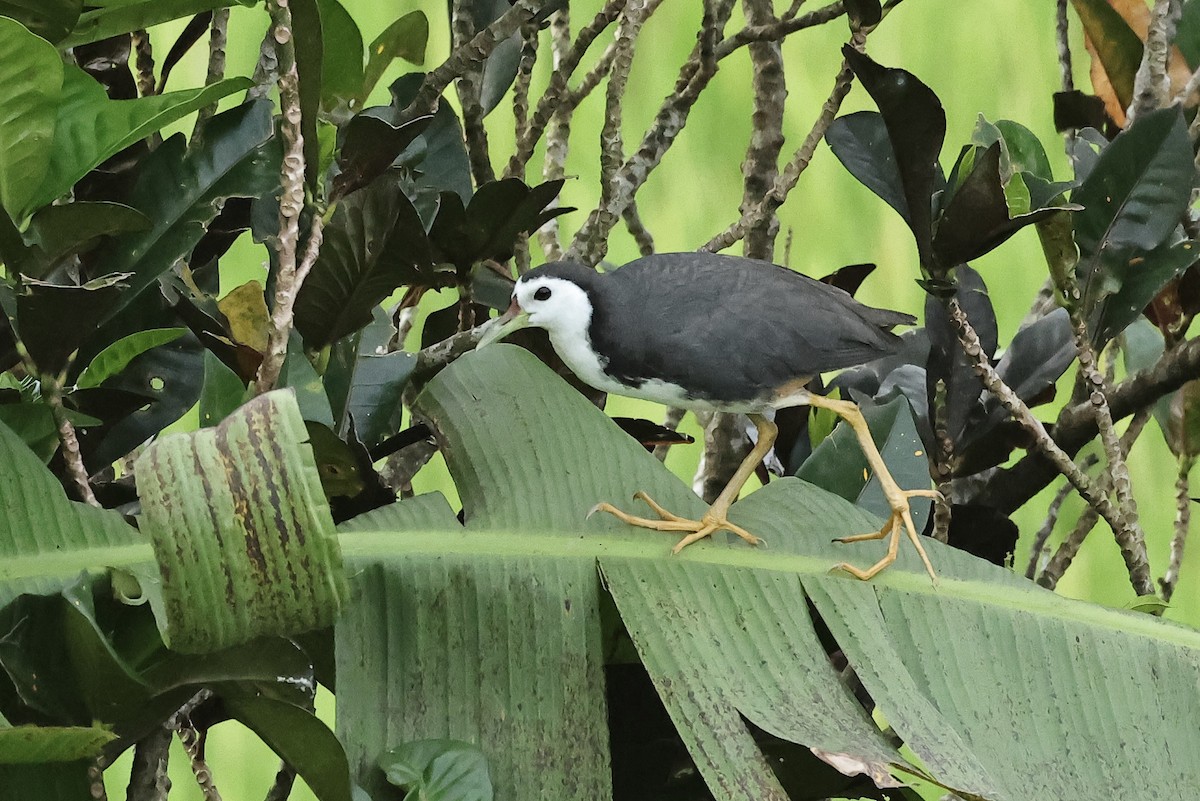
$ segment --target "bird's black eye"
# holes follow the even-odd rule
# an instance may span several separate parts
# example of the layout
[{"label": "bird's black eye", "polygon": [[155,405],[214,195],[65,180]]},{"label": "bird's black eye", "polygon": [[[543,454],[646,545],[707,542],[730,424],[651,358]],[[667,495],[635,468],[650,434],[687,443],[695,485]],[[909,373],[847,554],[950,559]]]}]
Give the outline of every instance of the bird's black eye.
[{"label": "bird's black eye", "polygon": [[540,301],[548,300],[551,296],[551,289],[544,286],[537,289],[534,294],[534,299]]}]

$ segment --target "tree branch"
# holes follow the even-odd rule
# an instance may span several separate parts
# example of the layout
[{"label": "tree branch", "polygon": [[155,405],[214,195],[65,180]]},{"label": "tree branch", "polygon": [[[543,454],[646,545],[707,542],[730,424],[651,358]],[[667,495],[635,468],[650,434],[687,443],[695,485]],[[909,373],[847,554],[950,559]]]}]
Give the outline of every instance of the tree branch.
[{"label": "tree branch", "polygon": [[[477,186],[495,180],[495,173],[491,163],[487,132],[483,122],[484,111],[480,101],[483,59],[469,63],[462,71],[455,83],[462,112],[464,135],[472,176]],[[475,34],[470,0],[454,0],[451,21],[454,51],[459,52],[471,41]]]},{"label": "tree branch", "polygon": [[[224,78],[226,66],[226,50],[230,9],[226,8],[215,9],[210,23],[209,40],[209,55],[205,85],[212,85]],[[208,121],[216,112],[218,104],[214,103],[199,109],[189,146],[194,147],[203,137],[203,133]]]},{"label": "tree branch", "polygon": [[1196,460],[1194,456],[1179,456],[1175,487],[1176,514],[1174,524],[1174,532],[1170,547],[1170,556],[1168,569],[1159,582],[1162,593],[1163,600],[1169,602],[1177,585],[1190,525],[1191,499],[1189,485],[1189,475]]},{"label": "tree branch", "polygon": [[1132,122],[1138,114],[1165,106],[1170,93],[1170,81],[1167,68],[1171,47],[1182,12],[1182,0],[1156,0],[1152,11],[1141,63],[1135,78],[1133,99],[1127,112],[1128,124]]}]

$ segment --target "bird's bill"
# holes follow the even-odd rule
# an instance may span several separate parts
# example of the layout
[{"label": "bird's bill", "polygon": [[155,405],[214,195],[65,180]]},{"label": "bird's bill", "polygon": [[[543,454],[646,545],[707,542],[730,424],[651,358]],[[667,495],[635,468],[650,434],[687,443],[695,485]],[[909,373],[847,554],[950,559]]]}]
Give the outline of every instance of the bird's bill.
[{"label": "bird's bill", "polygon": [[522,311],[515,300],[514,300],[505,314],[491,321],[475,347],[480,348],[506,337],[512,333],[529,326],[529,316],[527,312]]}]

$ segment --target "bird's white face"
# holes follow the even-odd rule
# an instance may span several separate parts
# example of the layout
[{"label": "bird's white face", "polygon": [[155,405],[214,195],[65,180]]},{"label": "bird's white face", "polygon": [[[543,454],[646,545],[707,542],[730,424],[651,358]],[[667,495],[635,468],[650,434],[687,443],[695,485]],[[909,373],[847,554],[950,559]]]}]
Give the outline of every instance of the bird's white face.
[{"label": "bird's white face", "polygon": [[548,331],[552,338],[560,340],[577,337],[586,338],[586,333],[592,317],[592,305],[586,293],[579,285],[561,278],[540,276],[529,280],[521,279],[515,286],[513,297],[520,310],[528,316],[528,325],[542,328]]}]

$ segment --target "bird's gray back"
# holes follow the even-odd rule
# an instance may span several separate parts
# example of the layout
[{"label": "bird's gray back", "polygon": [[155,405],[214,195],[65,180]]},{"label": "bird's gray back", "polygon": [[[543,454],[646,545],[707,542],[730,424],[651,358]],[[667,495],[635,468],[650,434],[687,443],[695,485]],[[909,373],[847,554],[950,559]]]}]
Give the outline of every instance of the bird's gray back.
[{"label": "bird's gray back", "polygon": [[625,384],[657,379],[683,386],[700,399],[721,402],[744,401],[761,398],[793,380],[862,363],[895,351],[899,338],[883,329],[915,321],[910,315],[865,306],[841,290],[769,263],[713,253],[660,254],[636,260],[595,282],[593,293],[592,343],[608,360],[606,371]]}]

